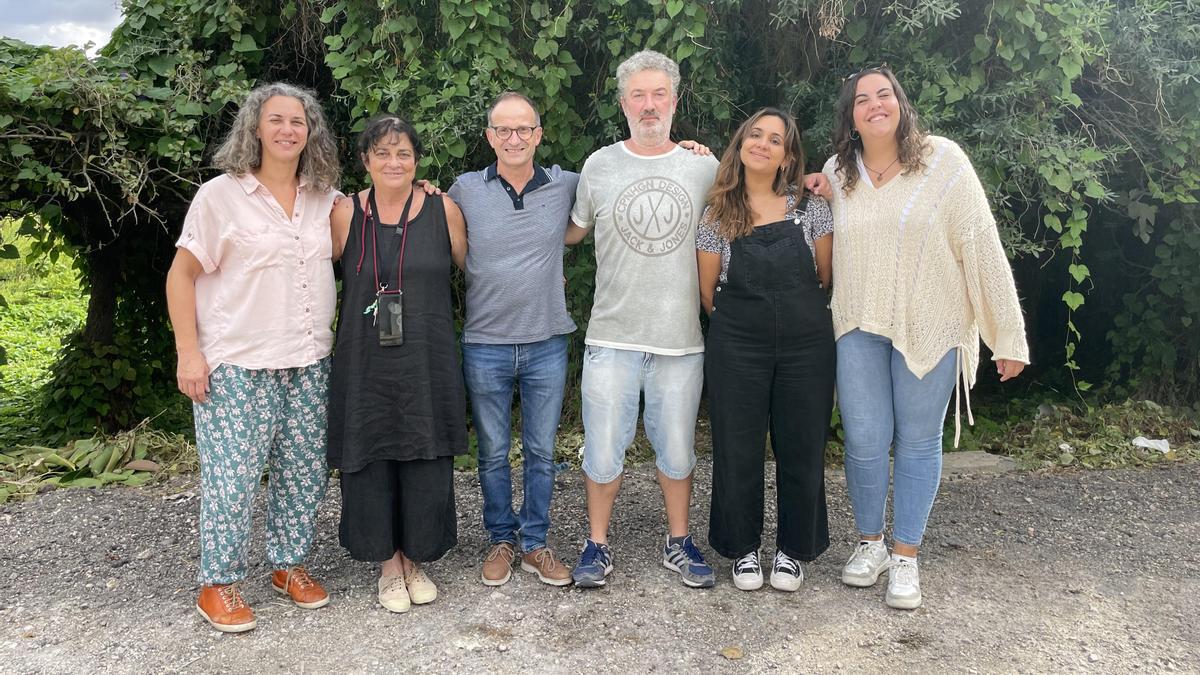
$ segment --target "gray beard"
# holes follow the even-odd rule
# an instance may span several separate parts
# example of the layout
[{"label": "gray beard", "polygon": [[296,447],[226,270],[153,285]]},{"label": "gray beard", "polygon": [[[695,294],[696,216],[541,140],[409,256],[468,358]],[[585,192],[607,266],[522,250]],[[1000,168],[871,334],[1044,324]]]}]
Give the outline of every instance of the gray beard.
[{"label": "gray beard", "polygon": [[668,118],[660,118],[659,122],[652,128],[647,128],[635,122],[630,124],[631,132],[631,139],[636,144],[648,148],[656,147],[664,144],[669,141],[670,135],[670,131],[672,119]]}]

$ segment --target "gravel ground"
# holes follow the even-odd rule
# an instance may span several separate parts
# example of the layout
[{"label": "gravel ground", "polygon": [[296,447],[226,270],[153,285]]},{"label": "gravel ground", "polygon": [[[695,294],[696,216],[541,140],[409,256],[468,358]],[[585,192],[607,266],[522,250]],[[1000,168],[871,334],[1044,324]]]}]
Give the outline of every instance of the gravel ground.
[{"label": "gravel ground", "polygon": [[[23,503],[0,506],[0,671],[7,673],[80,672],[286,672],[509,671],[869,671],[1199,672],[1200,554],[1187,543],[1200,540],[1200,464],[1179,464],[1147,470],[948,476],[936,505],[922,555],[924,606],[915,612],[894,611],[883,604],[884,581],[871,590],[843,587],[837,575],[852,545],[852,521],[841,473],[828,474],[833,547],[805,569],[806,583],[798,593],[736,591],[729,579],[729,563],[708,550],[720,580],[715,590],[687,590],[658,561],[665,524],[652,466],[628,470],[611,532],[617,569],[606,589],[550,588],[518,570],[509,584],[494,590],[478,583],[478,561],[485,548],[478,483],[473,474],[458,475],[460,545],[428,569],[442,593],[436,602],[400,616],[387,613],[374,602],[376,569],[349,559],[337,545],[338,493],[332,485],[309,567],[335,596],[330,606],[313,612],[294,608],[270,590],[262,555],[262,523],[256,523],[255,563],[244,593],[259,615],[259,628],[243,635],[221,635],[204,624],[194,610],[198,500],[194,476],[149,489],[59,490]],[[580,472],[570,469],[557,477],[551,542],[571,564],[586,530]],[[710,463],[699,466],[694,529],[704,550]]]}]

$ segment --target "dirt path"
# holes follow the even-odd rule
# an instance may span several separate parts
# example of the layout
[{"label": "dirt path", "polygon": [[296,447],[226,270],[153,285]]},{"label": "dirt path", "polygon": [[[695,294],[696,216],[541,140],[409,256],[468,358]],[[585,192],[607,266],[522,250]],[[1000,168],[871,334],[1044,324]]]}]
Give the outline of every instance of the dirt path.
[{"label": "dirt path", "polygon": [[[807,566],[805,586],[795,594],[737,591],[729,580],[729,564],[705,548],[709,465],[700,465],[694,522],[700,545],[718,565],[719,587],[708,591],[686,590],[658,561],[665,525],[651,466],[627,473],[612,532],[617,569],[607,589],[588,591],[548,588],[518,570],[509,584],[494,590],[477,583],[478,559],[484,548],[478,485],[473,475],[458,475],[460,545],[428,570],[442,590],[436,603],[399,616],[384,612],[374,601],[375,570],[347,558],[336,543],[337,489],[331,488],[310,568],[335,595],[331,606],[311,613],[283,603],[268,587],[258,522],[254,569],[245,591],[260,617],[256,631],[225,637],[208,628],[194,612],[197,504],[192,476],[155,489],[62,490],[20,504],[0,506],[0,671],[7,673],[94,672],[441,672],[456,669],[479,672],[887,671],[900,667],[919,671],[1058,672],[1200,671],[1200,547],[1200,466],[1045,475],[1021,473],[948,477],[936,505],[922,556],[924,607],[911,613],[885,607],[882,588],[851,589],[838,582],[838,572],[851,547],[851,520],[841,473],[828,474],[834,546],[820,560]],[[551,542],[571,564],[584,529],[583,490],[577,470],[558,475]],[[720,654],[726,646],[741,649],[742,659],[730,660]]]}]

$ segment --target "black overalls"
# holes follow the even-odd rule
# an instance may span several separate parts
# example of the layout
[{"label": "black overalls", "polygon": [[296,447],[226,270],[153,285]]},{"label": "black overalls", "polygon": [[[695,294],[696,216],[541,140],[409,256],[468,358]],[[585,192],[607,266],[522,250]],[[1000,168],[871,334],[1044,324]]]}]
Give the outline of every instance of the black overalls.
[{"label": "black overalls", "polygon": [[768,428],[775,457],[778,506],[777,549],[800,561],[812,561],[828,547],[829,539],[824,483],[824,453],[832,411],[836,358],[832,320],[825,291],[819,284],[801,220],[804,202],[790,219],[756,227],[750,235],[733,240],[726,282],[718,284],[706,342],[705,368],[713,444],[713,482],[709,536],[710,546],[724,557],[737,558],[760,548],[763,524],[765,447]]}]

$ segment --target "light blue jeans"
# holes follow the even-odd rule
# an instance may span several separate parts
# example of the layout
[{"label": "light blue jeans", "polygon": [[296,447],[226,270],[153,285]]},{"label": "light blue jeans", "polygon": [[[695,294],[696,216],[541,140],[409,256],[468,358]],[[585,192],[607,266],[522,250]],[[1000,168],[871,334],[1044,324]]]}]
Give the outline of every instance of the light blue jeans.
[{"label": "light blue jeans", "polygon": [[586,346],[582,376],[582,411],[585,433],[583,470],[590,479],[599,484],[610,483],[622,474],[625,452],[635,436],[641,393],[645,393],[644,425],[646,433],[655,451],[657,468],[670,479],[679,480],[688,477],[695,465],[694,436],[698,408],[703,386],[703,353],[673,356],[604,347]]},{"label": "light blue jeans", "polygon": [[[491,544],[506,542],[516,545],[519,530],[521,551],[529,552],[546,546],[555,471],[553,458],[567,371],[567,340],[565,334],[527,344],[462,344],[464,377],[472,409],[472,419],[478,438],[479,477],[484,504],[483,517]],[[520,390],[524,494],[519,516],[513,511],[510,462],[512,402],[514,386]]]},{"label": "light blue jeans", "polygon": [[907,366],[902,354],[894,348],[890,339],[856,329],[837,340],[837,401],[845,434],[845,471],[857,529],[863,535],[883,534],[889,482],[889,449],[894,447],[893,492],[893,541],[919,547],[939,485],[942,460],[942,433],[945,416],[956,375],[957,348],[950,350],[924,378],[918,379]]}]

